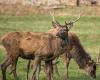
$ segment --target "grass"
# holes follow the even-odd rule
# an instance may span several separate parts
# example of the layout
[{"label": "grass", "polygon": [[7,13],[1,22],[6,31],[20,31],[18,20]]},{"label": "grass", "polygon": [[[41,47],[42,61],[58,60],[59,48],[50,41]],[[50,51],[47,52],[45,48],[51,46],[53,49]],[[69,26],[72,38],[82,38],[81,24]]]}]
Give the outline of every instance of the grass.
[{"label": "grass", "polygon": [[[52,20],[50,16],[48,15],[40,15],[24,16],[11,16],[4,15],[0,16],[0,36],[4,35],[6,33],[13,31],[24,31],[41,32],[45,32],[51,28],[52,28],[51,20]],[[74,25],[74,27],[69,31],[76,33],[79,37],[80,40],[82,44],[86,50],[86,51],[90,53],[91,57],[95,60],[98,55],[98,52],[100,52],[99,47],[100,49],[100,17],[84,16]],[[88,80],[90,79],[89,76],[87,76],[84,70],[80,70],[77,65],[74,61],[73,59],[70,64],[69,70],[69,74],[70,80]],[[17,68],[17,72],[20,79],[21,80],[25,80],[26,78],[26,70],[27,60],[24,60],[20,58],[18,62]],[[60,78],[55,75],[57,74],[54,74],[55,78],[55,80],[62,80],[64,76],[64,71],[65,71],[64,69],[63,62],[62,59],[59,65],[59,71],[61,76]],[[68,21],[76,17],[72,16],[74,17],[67,16],[69,17],[63,16],[56,16],[56,19],[62,24],[64,24],[64,21]],[[6,53],[4,49],[0,49],[0,64],[6,57]],[[9,75],[10,69],[8,69],[7,72],[7,80],[14,80],[13,75]],[[40,80],[46,80],[45,75],[42,69],[40,76]],[[100,65],[97,69],[97,80],[100,80]],[[1,77],[1,68],[0,70],[0,79]]]}]

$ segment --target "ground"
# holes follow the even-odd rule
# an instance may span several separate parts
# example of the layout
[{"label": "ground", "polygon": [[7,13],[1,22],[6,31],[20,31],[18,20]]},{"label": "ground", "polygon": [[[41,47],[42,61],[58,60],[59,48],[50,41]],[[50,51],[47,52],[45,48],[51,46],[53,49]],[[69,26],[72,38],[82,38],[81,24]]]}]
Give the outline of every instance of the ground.
[{"label": "ground", "polygon": [[[5,33],[13,31],[24,31],[41,32],[48,32],[46,31],[53,27],[52,26],[51,22],[52,20],[51,16],[47,14],[43,15],[39,15],[33,14],[35,15],[26,16],[22,16],[0,15],[0,37],[4,35]],[[76,33],[78,36],[82,44],[86,50],[95,61],[97,57],[99,52],[100,52],[100,17],[98,16],[82,16],[81,18],[74,26],[70,31]],[[88,75],[86,74],[84,70],[80,70],[74,60],[71,60],[71,62],[69,68],[69,76],[70,80],[88,80],[90,79]],[[17,67],[17,72],[20,79],[21,80],[25,80],[26,78],[26,68],[27,60],[24,60],[20,58],[19,59]],[[68,21],[73,19],[76,17],[74,16],[58,15],[55,16],[56,20],[57,20],[62,24],[64,24],[64,21]],[[64,76],[64,74],[63,74],[65,70],[64,71],[63,61],[61,60],[59,64],[59,70],[61,77],[59,78],[54,72],[55,80],[62,80],[62,79]],[[0,48],[0,64],[4,61],[6,57],[6,53],[4,48],[1,45]],[[10,71],[10,67],[7,71],[7,80],[13,80],[13,75],[9,75]],[[100,80],[100,66],[98,66],[97,71],[97,80]],[[42,69],[40,76],[41,80],[46,80],[45,75]],[[1,68],[0,70],[0,79],[1,77]]]}]

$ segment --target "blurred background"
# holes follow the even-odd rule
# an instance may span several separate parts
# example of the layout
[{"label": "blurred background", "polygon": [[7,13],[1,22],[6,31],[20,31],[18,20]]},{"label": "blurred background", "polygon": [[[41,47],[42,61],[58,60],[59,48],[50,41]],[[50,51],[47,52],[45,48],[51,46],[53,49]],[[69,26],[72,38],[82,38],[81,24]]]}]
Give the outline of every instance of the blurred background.
[{"label": "blurred background", "polygon": [[[100,51],[100,0],[0,0],[0,38],[5,34],[9,32],[18,31],[22,31],[41,32],[46,32],[53,27],[52,26],[51,20],[52,22],[52,15],[51,17],[50,12],[54,13],[55,19],[61,23],[62,24],[66,23],[64,22],[66,21],[70,21],[77,18],[80,14],[81,12],[82,14],[80,20],[76,23],[75,23],[73,28],[69,31],[72,32],[74,32],[79,38],[85,50],[89,53],[93,60],[94,59],[96,61],[98,54]],[[72,60],[69,67],[69,76],[70,80],[88,80],[90,79],[85,72],[86,71],[80,70],[78,66],[74,60]],[[17,67],[17,72],[20,80],[26,80],[26,70],[27,60],[19,59]],[[59,71],[61,76],[59,79],[54,73],[55,79],[56,80],[62,80],[64,76],[64,67],[62,59],[59,64]],[[6,58],[6,52],[1,43],[0,44],[0,65]],[[9,68],[7,71],[7,80],[14,80],[13,75],[11,75],[9,74],[10,70]],[[43,70],[42,69],[40,76],[40,80],[46,80],[46,77]],[[97,69],[97,80],[100,80],[100,66],[98,66]],[[1,80],[1,70],[0,68],[0,80]]]}]

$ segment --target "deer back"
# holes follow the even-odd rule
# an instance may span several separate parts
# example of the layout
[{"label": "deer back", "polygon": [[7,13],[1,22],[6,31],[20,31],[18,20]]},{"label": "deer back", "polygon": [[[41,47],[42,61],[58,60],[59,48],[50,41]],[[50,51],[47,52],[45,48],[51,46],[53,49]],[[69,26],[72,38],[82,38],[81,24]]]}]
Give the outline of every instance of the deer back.
[{"label": "deer back", "polygon": [[59,39],[55,39],[57,38],[47,33],[32,33],[32,36],[24,37],[26,38],[21,39],[19,47],[21,48],[19,49],[21,49],[25,52],[23,53],[28,53],[32,54],[33,53],[43,56],[44,55],[48,55],[48,54],[52,55],[53,51],[53,50],[57,49],[57,41],[58,43]]}]

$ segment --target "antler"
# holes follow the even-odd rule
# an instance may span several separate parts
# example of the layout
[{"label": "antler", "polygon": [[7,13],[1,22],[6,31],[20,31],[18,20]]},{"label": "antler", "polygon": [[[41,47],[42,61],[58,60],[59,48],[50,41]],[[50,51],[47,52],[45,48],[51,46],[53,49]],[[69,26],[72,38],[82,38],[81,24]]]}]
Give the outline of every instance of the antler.
[{"label": "antler", "polygon": [[71,22],[73,23],[77,22],[80,18],[81,17],[81,13],[78,18]]},{"label": "antler", "polygon": [[81,12],[78,18],[72,21],[66,22],[65,20],[65,24],[70,26],[68,26],[69,31],[73,26],[73,24],[79,20],[81,18],[82,12]]},{"label": "antler", "polygon": [[58,26],[60,26],[60,24],[56,19],[55,21],[54,12],[52,13],[50,10],[50,14],[52,17],[53,21],[52,22]]},{"label": "antler", "polygon": [[[76,19],[69,22],[69,23],[73,23],[72,24],[78,21],[81,17],[83,13],[84,12],[81,12],[78,17],[77,19],[76,17]],[[65,23],[67,24],[66,20]]]},{"label": "antler", "polygon": [[50,10],[50,15],[52,16],[53,20],[54,21],[55,21],[54,12],[52,13]]},{"label": "antler", "polygon": [[84,12],[80,10],[80,13],[78,18],[71,22],[73,23],[77,22],[81,17],[83,13]]}]

